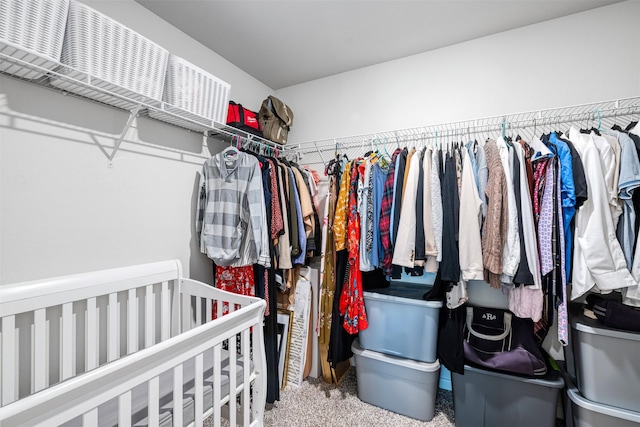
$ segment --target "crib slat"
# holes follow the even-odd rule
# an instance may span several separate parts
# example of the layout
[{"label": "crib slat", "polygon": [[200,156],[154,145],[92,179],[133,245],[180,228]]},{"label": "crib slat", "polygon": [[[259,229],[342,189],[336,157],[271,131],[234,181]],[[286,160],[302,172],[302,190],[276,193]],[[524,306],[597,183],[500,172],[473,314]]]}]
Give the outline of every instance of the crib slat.
[{"label": "crib slat", "polygon": [[196,304],[195,317],[196,321],[195,324],[197,325],[201,325],[202,323],[202,298],[196,297]]},{"label": "crib slat", "polygon": [[46,343],[46,309],[40,309],[34,311],[34,322],[33,363],[33,391],[36,392],[46,388],[46,373],[45,369],[46,365],[46,351],[45,347]]},{"label": "crib slat", "polygon": [[177,426],[183,426],[183,365],[179,364],[174,368],[173,373],[173,416],[172,425]]},{"label": "crib slat", "polygon": [[72,303],[67,303],[62,305],[62,339],[61,352],[62,350],[61,359],[62,365],[61,380],[67,379],[73,376],[72,367],[73,369],[73,320]]},{"label": "crib slat", "polygon": [[237,425],[236,419],[237,411],[236,393],[237,385],[237,351],[236,353],[237,344],[236,335],[234,334],[228,339],[229,366],[229,416],[230,425],[234,426]]},{"label": "crib slat", "polygon": [[132,392],[129,390],[119,396],[118,401],[119,401],[118,410],[118,427],[131,427],[131,418],[132,406],[131,402]]},{"label": "crib slat", "polygon": [[181,294],[182,305],[181,309],[182,313],[182,323],[180,328],[180,332],[184,332],[191,329],[191,304],[192,300],[191,296],[186,294]]},{"label": "crib slat", "polygon": [[135,353],[138,349],[138,314],[137,305],[136,288],[128,290],[128,310],[127,317],[128,327],[127,354]]},{"label": "crib slat", "polygon": [[154,333],[155,317],[154,306],[153,285],[147,285],[145,288],[145,348],[154,345]]},{"label": "crib slat", "polygon": [[108,336],[107,349],[107,355],[108,361],[112,361],[118,359],[118,353],[117,349],[119,338],[118,318],[117,293],[111,293],[108,297],[108,325],[107,332]]},{"label": "crib slat", "polygon": [[195,426],[199,427],[202,426],[203,420],[203,354],[201,353],[195,357],[195,375],[194,379],[195,393],[194,398],[195,416],[194,420]]},{"label": "crib slat", "polygon": [[170,301],[169,283],[166,281],[162,282],[161,289],[161,305],[162,309],[161,314],[161,340],[164,341],[170,338],[170,329],[171,325],[170,322],[171,318]]},{"label": "crib slat", "polygon": [[211,306],[212,308],[213,301],[211,298],[207,298],[206,301],[205,306],[206,310],[205,314],[206,318],[206,322],[207,322],[211,321],[213,317],[212,315],[212,311]]},{"label": "crib slat", "polygon": [[225,303],[221,300],[219,299],[217,302],[217,318],[221,318],[223,314],[223,308]]},{"label": "crib slat", "polygon": [[98,424],[98,408],[95,408],[85,413],[82,418],[83,424],[83,426],[97,426]]},{"label": "crib slat", "polygon": [[[214,345],[213,354],[213,370],[214,374],[213,391],[213,413],[214,427],[220,427],[221,409],[221,362],[221,344]],[[221,304],[221,301],[218,301],[219,305]]]},{"label": "crib slat", "polygon": [[250,347],[250,331],[246,329],[242,331],[242,346],[241,353],[243,356],[243,388],[241,401],[243,412],[243,425],[247,426],[250,422],[250,385],[249,385],[251,370],[251,362],[250,358],[251,354]]},{"label": "crib slat", "polygon": [[16,340],[17,336],[15,329],[15,316],[11,315],[2,318],[2,347],[3,351],[2,360],[2,405],[8,404],[16,400],[17,392],[17,387],[16,374],[18,371],[16,364],[16,354],[13,352],[18,348]]},{"label": "crib slat", "polygon": [[156,376],[149,381],[148,386],[148,417],[150,426],[159,426],[159,377]]},{"label": "crib slat", "polygon": [[88,371],[98,367],[98,322],[96,304],[96,297],[87,298],[86,341],[86,370]]}]

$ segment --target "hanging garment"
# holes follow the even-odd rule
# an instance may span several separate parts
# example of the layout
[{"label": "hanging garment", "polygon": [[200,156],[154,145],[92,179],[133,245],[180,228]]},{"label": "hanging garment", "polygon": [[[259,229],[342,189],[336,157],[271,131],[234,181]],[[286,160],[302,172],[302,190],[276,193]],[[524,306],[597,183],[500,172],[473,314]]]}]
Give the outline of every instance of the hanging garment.
[{"label": "hanging garment", "polygon": [[348,250],[345,249],[340,251],[336,251],[336,285],[331,324],[330,323],[331,332],[328,353],[328,361],[333,369],[338,369],[339,365],[344,362],[349,360],[353,355],[351,347],[356,335],[349,333],[344,327],[344,316],[340,310],[340,297],[343,293],[348,281],[350,272],[349,269],[349,257]]},{"label": "hanging garment", "polygon": [[[521,145],[517,144],[514,147],[519,160],[520,172],[520,201],[522,225],[522,234],[524,238],[524,247],[528,269],[532,276],[533,282],[533,289],[541,289],[541,280],[540,267],[538,253],[538,246],[532,203],[530,189],[534,187],[528,183],[528,178],[529,174],[526,167],[526,155]],[[533,179],[533,170],[531,167],[531,179]]]},{"label": "hanging garment", "polygon": [[438,250],[436,246],[436,239],[434,225],[434,215],[435,205],[433,200],[432,181],[433,177],[432,168],[432,148],[427,148],[424,153],[423,160],[423,185],[424,189],[423,194],[424,199],[423,204],[424,209],[423,213],[425,252],[426,261],[425,264],[425,270],[428,272],[436,272],[438,268],[436,259],[438,255]]},{"label": "hanging garment", "polygon": [[529,268],[528,255],[526,251],[525,244],[522,201],[523,195],[528,198],[528,192],[522,193],[521,181],[526,181],[526,175],[521,174],[524,169],[521,169],[520,158],[516,152],[520,147],[518,143],[511,147],[511,153],[513,157],[513,185],[517,212],[519,247],[520,258],[516,272],[513,279],[514,284],[519,285],[534,285],[533,276]]},{"label": "hanging garment", "polygon": [[268,158],[269,167],[270,185],[272,212],[271,219],[271,237],[274,241],[278,239],[278,237],[284,233],[284,223],[281,202],[281,195],[278,188],[277,167],[274,161]]},{"label": "hanging garment", "polygon": [[512,154],[507,142],[504,138],[500,138],[496,143],[499,151],[506,179],[507,203],[507,235],[503,252],[503,265],[501,277],[501,282],[503,286],[513,286],[513,278],[516,273],[520,259],[520,249],[518,233],[518,210],[516,205],[514,187],[513,189]]},{"label": "hanging garment", "polygon": [[314,208],[311,196],[305,179],[301,171],[296,167],[292,166],[291,169],[295,177],[296,187],[300,201],[301,217],[303,226],[302,228],[304,235],[301,232],[301,241],[304,240],[304,250],[301,252],[306,256],[307,251],[309,251],[309,243],[314,240],[315,223],[314,218]]},{"label": "hanging garment", "polygon": [[394,197],[393,191],[397,157],[402,150],[396,149],[392,156],[392,160],[389,167],[384,183],[381,203],[379,233],[381,245],[383,249],[381,266],[385,275],[390,276],[392,273],[392,267],[393,247],[391,239],[391,224],[393,220],[392,210]]},{"label": "hanging garment", "polygon": [[474,143],[476,152],[475,151],[475,156],[477,164],[477,178],[476,178],[478,189],[478,193],[480,198],[482,202],[482,208],[483,222],[486,215],[486,204],[487,204],[485,191],[487,186],[488,174],[487,162],[483,145],[478,144]]},{"label": "hanging garment", "polygon": [[[573,249],[573,239],[571,223],[575,214],[576,199],[573,169],[573,161],[570,149],[566,143],[557,137],[556,133],[552,132],[549,138],[550,148],[553,153],[557,155],[561,166],[561,173],[560,177],[561,183],[561,190],[560,194],[563,220],[564,246],[567,259],[571,256]],[[567,261],[565,271],[565,277],[570,276],[571,265],[570,261]]]},{"label": "hanging garment", "polygon": [[566,283],[566,253],[564,232],[565,228],[563,223],[565,214],[563,210],[563,198],[560,196],[562,191],[563,168],[563,164],[560,158],[555,158],[556,170],[555,176],[556,184],[555,188],[556,210],[555,214],[557,227],[556,234],[557,238],[556,249],[554,256],[556,261],[555,270],[556,277],[558,280],[554,291],[557,311],[557,323],[558,339],[562,346],[568,345],[569,340]]},{"label": "hanging garment", "polygon": [[[215,265],[215,279],[214,286],[219,289],[234,293],[241,295],[254,296],[255,294],[254,273],[253,266],[248,266],[236,267]],[[218,316],[218,302],[214,300],[212,315],[215,320]],[[224,302],[222,308],[222,315],[229,314],[229,303]],[[240,308],[236,304],[234,310]]]},{"label": "hanging garment", "polygon": [[290,231],[290,218],[288,194],[288,179],[285,178],[285,167],[276,163],[276,174],[278,178],[278,190],[280,195],[283,226],[283,233],[278,237],[277,248],[277,255],[278,263],[277,267],[280,269],[291,269],[293,266],[291,254]]},{"label": "hanging garment", "polygon": [[347,208],[349,197],[349,188],[352,162],[346,163],[346,165],[341,177],[333,226],[333,233],[335,241],[335,248],[336,252],[347,248]]},{"label": "hanging garment", "polygon": [[[372,271],[374,267],[371,261],[370,254],[372,249],[373,241],[372,226],[373,228],[373,190],[371,176],[371,163],[368,158],[359,165],[359,174],[360,178],[357,183],[357,205],[358,213],[361,219],[360,223],[359,260],[359,269],[362,271]],[[371,236],[371,240],[367,239]]]},{"label": "hanging garment", "polygon": [[441,150],[435,150],[431,156],[432,160],[431,175],[431,191],[432,213],[432,218],[437,255],[435,260],[437,262],[432,264],[435,269],[427,271],[435,272],[439,269],[437,263],[442,262],[442,248],[443,226],[443,211],[441,185]]},{"label": "hanging garment", "polygon": [[443,220],[442,261],[440,264],[440,269],[442,281],[456,283],[460,280],[460,270],[458,244],[459,204],[456,163],[454,158],[451,153],[447,152],[446,155],[444,177],[442,184]]},{"label": "hanging garment", "polygon": [[344,318],[343,326],[348,333],[354,334],[368,327],[362,285],[362,274],[359,268],[359,249],[360,219],[357,210],[357,197],[358,167],[356,165],[351,172],[348,211],[348,230],[349,278],[341,293],[339,309]]},{"label": "hanging garment", "polygon": [[380,222],[381,222],[382,202],[387,172],[380,166],[380,162],[376,162],[373,166],[373,210],[372,251],[371,255],[372,263],[376,268],[380,268],[383,266],[384,250],[380,236],[381,227]]},{"label": "hanging garment", "polygon": [[484,145],[488,170],[488,178],[486,190],[487,200],[487,212],[482,231],[482,249],[484,273],[484,280],[494,288],[500,288],[500,276],[502,272],[504,247],[507,235],[508,221],[508,207],[506,185],[506,177],[496,142],[490,139]]},{"label": "hanging garment", "polygon": [[408,152],[406,148],[399,153],[396,159],[395,175],[393,183],[393,201],[391,215],[392,220],[391,227],[391,240],[392,244],[395,244],[398,230],[398,226],[400,219],[401,208],[403,196],[402,191],[403,187],[405,170]]},{"label": "hanging garment", "polygon": [[474,280],[483,280],[484,276],[482,256],[481,230],[482,220],[482,201],[479,196],[471,160],[474,156],[468,151],[463,160],[462,177],[462,183],[460,195],[459,238],[459,263],[463,281]]},{"label": "hanging garment", "polygon": [[416,209],[415,214],[416,218],[415,235],[414,239],[415,243],[414,266],[417,268],[413,271],[417,275],[422,275],[423,269],[426,259],[425,225],[424,218],[425,201],[424,170],[423,166],[424,152],[426,150],[422,150],[415,155],[418,157],[418,177],[416,197]]},{"label": "hanging garment", "polygon": [[301,242],[301,235],[304,235],[304,226],[303,224],[299,198],[294,176],[290,168],[286,166],[281,166],[284,168],[285,178],[287,182],[289,206],[289,224],[292,262],[294,266],[301,264],[300,257],[304,257],[304,251],[302,247],[303,243],[306,247],[306,240]]},{"label": "hanging garment", "polygon": [[[328,351],[328,346],[331,328],[330,329],[333,304],[333,300],[335,293],[335,265],[333,233],[332,229],[335,206],[337,199],[337,176],[332,172],[329,176],[329,191],[326,199],[325,214],[323,221],[323,235],[321,259],[320,284],[321,282],[318,325],[319,343],[321,347],[321,359],[326,360],[326,355],[322,354],[323,351]],[[324,344],[327,349],[322,349]]]},{"label": "hanging garment", "polygon": [[416,203],[417,189],[419,177],[419,170],[420,156],[415,154],[415,150],[413,150],[408,157],[409,170],[405,172],[405,187],[403,192],[401,212],[398,227],[397,239],[393,254],[392,264],[411,268],[415,267],[414,266],[416,235]]},{"label": "hanging garment", "polygon": [[640,185],[640,163],[636,149],[632,139],[625,133],[617,131],[604,131],[618,138],[621,150],[621,159],[618,186],[618,197],[623,201],[623,212],[617,228],[617,236],[624,254],[627,266],[631,271],[633,263],[633,247],[636,239],[636,235],[634,227],[636,215],[632,200],[634,192]]},{"label": "hanging garment", "polygon": [[627,287],[636,286],[636,282],[627,269],[623,253],[619,243],[615,237],[609,202],[609,197],[599,154],[591,135],[582,134],[576,129],[572,127],[569,133],[569,138],[579,152],[584,164],[585,170],[589,170],[587,177],[589,192],[589,198],[580,208],[576,214],[575,246],[573,258],[573,266],[572,299],[576,299],[591,289],[595,283],[600,290],[609,290]]},{"label": "hanging garment", "polygon": [[231,147],[205,161],[200,179],[198,205],[196,212],[196,233],[199,240],[200,250],[217,264],[227,266],[248,266],[258,263],[269,268],[270,262],[268,245],[269,236],[266,219],[261,171],[257,158]]}]

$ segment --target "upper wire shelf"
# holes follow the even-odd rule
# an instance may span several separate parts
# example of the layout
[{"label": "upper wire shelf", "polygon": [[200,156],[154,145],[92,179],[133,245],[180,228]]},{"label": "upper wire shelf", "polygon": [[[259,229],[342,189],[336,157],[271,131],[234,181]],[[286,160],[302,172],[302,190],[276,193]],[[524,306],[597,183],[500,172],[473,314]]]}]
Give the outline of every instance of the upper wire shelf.
[{"label": "upper wire shelf", "polygon": [[[62,64],[57,65],[53,70],[42,66],[39,58],[33,55],[25,55],[21,58],[15,57],[15,51],[9,47],[2,47],[0,51],[0,75],[4,75],[46,88],[130,112],[131,116],[123,130],[121,139],[116,144],[120,144],[134,116],[143,115],[177,126],[190,131],[202,132],[207,136],[229,143],[235,143],[245,147],[284,156],[288,155],[293,149],[241,130],[174,107],[165,102],[134,93],[126,89],[105,81],[95,78],[88,74]],[[38,78],[28,78],[36,75]]]}]

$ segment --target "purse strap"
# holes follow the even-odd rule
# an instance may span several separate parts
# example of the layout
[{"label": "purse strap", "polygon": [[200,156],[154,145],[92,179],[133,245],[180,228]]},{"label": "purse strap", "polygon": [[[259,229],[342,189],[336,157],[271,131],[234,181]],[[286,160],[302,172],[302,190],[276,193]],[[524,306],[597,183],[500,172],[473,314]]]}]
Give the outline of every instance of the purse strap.
[{"label": "purse strap", "polygon": [[467,313],[466,324],[467,328],[472,335],[478,338],[490,341],[499,341],[504,339],[510,334],[511,330],[511,323],[512,315],[508,312],[504,312],[503,320],[504,324],[504,332],[498,335],[491,335],[483,334],[479,332],[473,330],[472,326],[473,312],[473,307],[467,307]]}]

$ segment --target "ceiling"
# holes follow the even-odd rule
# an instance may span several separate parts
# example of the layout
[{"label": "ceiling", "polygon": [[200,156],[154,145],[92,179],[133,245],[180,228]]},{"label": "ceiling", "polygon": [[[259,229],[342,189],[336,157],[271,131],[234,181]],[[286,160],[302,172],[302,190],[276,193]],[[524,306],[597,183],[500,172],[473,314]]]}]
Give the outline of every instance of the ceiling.
[{"label": "ceiling", "polygon": [[447,46],[485,36],[618,2],[613,0],[412,0],[135,0],[142,5],[265,84],[273,90]]}]

